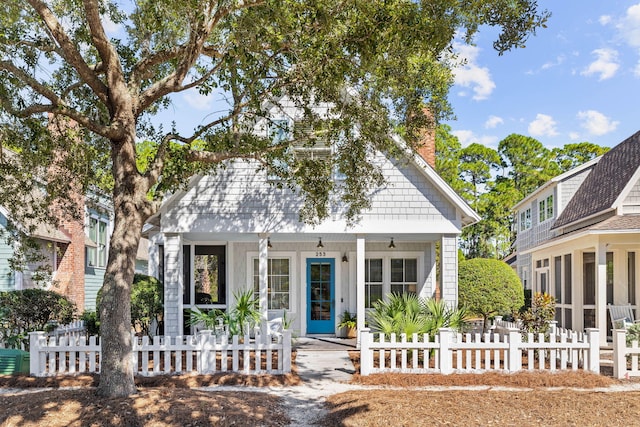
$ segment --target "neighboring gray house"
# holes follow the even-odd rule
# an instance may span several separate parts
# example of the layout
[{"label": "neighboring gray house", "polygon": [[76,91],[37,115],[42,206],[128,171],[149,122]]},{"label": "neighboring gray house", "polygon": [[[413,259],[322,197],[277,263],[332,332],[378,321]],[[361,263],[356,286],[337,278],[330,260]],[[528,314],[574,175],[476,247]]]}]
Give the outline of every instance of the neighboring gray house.
[{"label": "neighboring gray house", "polygon": [[[57,228],[41,223],[37,224],[34,231],[30,235],[38,245],[42,260],[30,263],[21,271],[12,271],[8,261],[13,257],[19,243],[14,240],[8,240],[6,233],[12,229],[26,232],[26,228],[12,220],[10,211],[0,206],[0,291],[10,291],[31,288],[38,286],[55,291],[68,297],[75,303],[81,313],[84,310],[95,310],[97,292],[102,285],[107,259],[107,253],[113,220],[108,199],[103,198],[99,203],[93,201],[82,205],[84,221],[65,221]],[[148,243],[144,238],[139,247],[136,263],[136,272],[146,274],[148,270]],[[36,271],[49,271],[44,280],[35,280]]]},{"label": "neighboring gray house", "polygon": [[[165,292],[165,334],[182,335],[192,332],[187,324],[189,308],[226,309],[233,305],[233,294],[238,290],[252,289],[261,299],[262,319],[280,318],[285,313],[294,319],[294,328],[299,335],[320,334],[336,335],[341,313],[346,310],[358,314],[358,329],[364,328],[365,311],[375,301],[392,292],[413,292],[426,297],[436,295],[436,244],[441,246],[442,271],[439,294],[451,304],[457,304],[457,240],[463,227],[478,220],[479,216],[437,174],[419,154],[407,162],[396,161],[378,153],[376,157],[389,184],[371,193],[372,208],[363,212],[360,223],[350,227],[338,211],[334,211],[329,219],[314,227],[298,221],[302,201],[289,189],[279,189],[269,183],[270,178],[266,172],[256,172],[256,165],[245,161],[231,161],[212,176],[194,176],[185,190],[175,193],[165,201],[147,229],[150,241],[150,273],[163,279]],[[273,118],[295,122],[295,110]],[[315,147],[315,155],[322,155],[322,150],[330,151],[331,147]],[[429,143],[433,160],[434,140]]]},{"label": "neighboring gray house", "polygon": [[578,330],[590,327],[600,328],[602,340],[610,333],[611,326],[607,314],[607,304],[630,304],[636,309],[638,289],[637,276],[640,246],[640,132],[630,137],[603,155],[549,181],[514,207],[517,227],[516,250],[518,254],[517,271],[526,289],[551,293],[557,300],[556,319],[561,326]]}]

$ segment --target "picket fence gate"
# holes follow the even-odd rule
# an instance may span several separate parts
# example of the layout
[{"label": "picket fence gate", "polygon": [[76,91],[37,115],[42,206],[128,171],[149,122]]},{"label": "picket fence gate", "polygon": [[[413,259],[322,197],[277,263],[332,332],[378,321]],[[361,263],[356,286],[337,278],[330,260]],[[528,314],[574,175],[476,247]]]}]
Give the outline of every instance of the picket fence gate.
[{"label": "picket fence gate", "polygon": [[535,335],[530,333],[523,336],[519,330],[511,328],[505,335],[494,333],[459,334],[448,328],[441,328],[432,341],[428,334],[420,335],[414,333],[409,341],[404,333],[398,341],[396,334],[391,334],[390,339],[385,341],[385,334],[375,334],[366,329],[361,332],[361,375],[390,372],[407,373],[433,373],[450,374],[455,372],[476,373],[491,371],[516,372],[523,370],[573,370],[582,369],[600,373],[599,344],[598,329],[587,329],[585,334],[554,327],[547,338],[542,334]]},{"label": "picket fence gate", "polygon": [[[286,330],[281,333],[267,334],[266,339],[257,333],[254,339],[247,335],[240,337],[217,336],[205,331],[199,335],[170,337],[155,336],[151,343],[148,336],[138,337],[132,334],[132,358],[134,374],[145,376],[188,373],[209,374],[220,372],[236,372],[246,374],[282,374],[291,372],[291,331]],[[43,332],[30,332],[30,373],[34,376],[48,376],[61,374],[92,373],[100,373],[101,347],[97,336],[88,337],[75,335],[49,336]]]}]

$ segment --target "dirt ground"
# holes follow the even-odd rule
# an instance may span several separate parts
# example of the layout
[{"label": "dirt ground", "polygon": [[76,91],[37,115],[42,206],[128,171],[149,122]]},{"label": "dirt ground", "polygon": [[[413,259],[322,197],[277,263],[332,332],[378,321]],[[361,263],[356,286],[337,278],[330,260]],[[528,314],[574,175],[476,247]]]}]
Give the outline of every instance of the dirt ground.
[{"label": "dirt ground", "polygon": [[[373,390],[352,390],[328,397],[326,404],[328,415],[318,424],[330,426],[366,426],[431,425],[603,425],[611,426],[637,425],[640,414],[640,392],[603,392],[589,389],[629,384],[606,376],[581,372],[551,373],[534,373],[502,374],[407,375],[389,374],[361,377],[356,373],[353,378],[353,384],[381,387]],[[228,374],[202,376],[166,376],[136,379],[140,393],[126,398],[110,399],[97,398],[93,392],[99,376],[71,376],[52,378],[35,378],[24,376],[0,376],[0,389],[10,389],[8,394],[0,394],[0,426],[165,426],[240,425],[281,426],[289,424],[285,403],[275,392],[283,386],[299,385],[302,381],[295,373],[278,376],[265,375],[251,376]],[[216,391],[202,391],[192,389],[215,384],[273,387],[271,393]],[[417,390],[412,387],[466,386],[489,386],[477,391],[459,390],[433,391]],[[32,392],[34,387],[73,388]],[[514,388],[508,391],[494,389],[501,386]]]}]

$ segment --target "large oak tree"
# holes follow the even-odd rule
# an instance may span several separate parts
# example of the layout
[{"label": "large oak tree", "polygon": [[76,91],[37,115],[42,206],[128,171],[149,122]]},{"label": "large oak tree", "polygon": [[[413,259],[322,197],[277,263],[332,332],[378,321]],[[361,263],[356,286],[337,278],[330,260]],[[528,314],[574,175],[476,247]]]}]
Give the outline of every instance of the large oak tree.
[{"label": "large oak tree", "polygon": [[[483,25],[500,27],[494,46],[499,54],[523,44],[550,16],[531,0],[140,0],[131,2],[103,0],[5,0],[0,11],[0,90],[2,139],[18,156],[1,156],[0,205],[10,206],[24,199],[24,191],[39,173],[48,171],[42,204],[32,200],[31,216],[50,216],[51,200],[66,200],[68,190],[85,191],[93,184],[109,183],[115,218],[102,294],[102,370],[98,393],[104,396],[127,395],[136,391],[132,374],[129,301],[135,258],[143,224],[158,209],[158,200],[193,173],[208,172],[229,159],[247,159],[282,176],[307,201],[302,217],[315,222],[327,216],[329,202],[342,199],[345,216],[353,221],[367,204],[367,190],[380,181],[380,175],[369,159],[373,150],[401,154],[388,136],[393,129],[412,144],[427,119],[421,109],[429,108],[435,121],[450,113],[446,99],[456,61],[451,47],[457,35],[468,44]],[[291,156],[290,141],[250,131],[286,95],[304,111],[307,131],[293,137],[313,144],[313,135],[339,142],[332,162],[346,175],[346,185],[334,189],[324,166]],[[154,120],[154,115],[171,103],[171,95],[187,91],[222,94],[226,100],[224,112],[209,114],[203,124],[185,135]],[[144,150],[146,169],[137,168],[137,141],[149,141]],[[330,115],[318,116],[307,106],[324,102],[332,108]]]}]

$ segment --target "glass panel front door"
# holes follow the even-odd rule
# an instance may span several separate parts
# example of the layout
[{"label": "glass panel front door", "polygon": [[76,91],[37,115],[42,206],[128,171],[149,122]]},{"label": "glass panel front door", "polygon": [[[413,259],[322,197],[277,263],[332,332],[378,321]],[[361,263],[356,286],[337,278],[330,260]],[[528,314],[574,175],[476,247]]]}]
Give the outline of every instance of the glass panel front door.
[{"label": "glass panel front door", "polygon": [[335,333],[334,292],[334,282],[335,276],[334,259],[307,259],[307,333],[330,334]]}]

